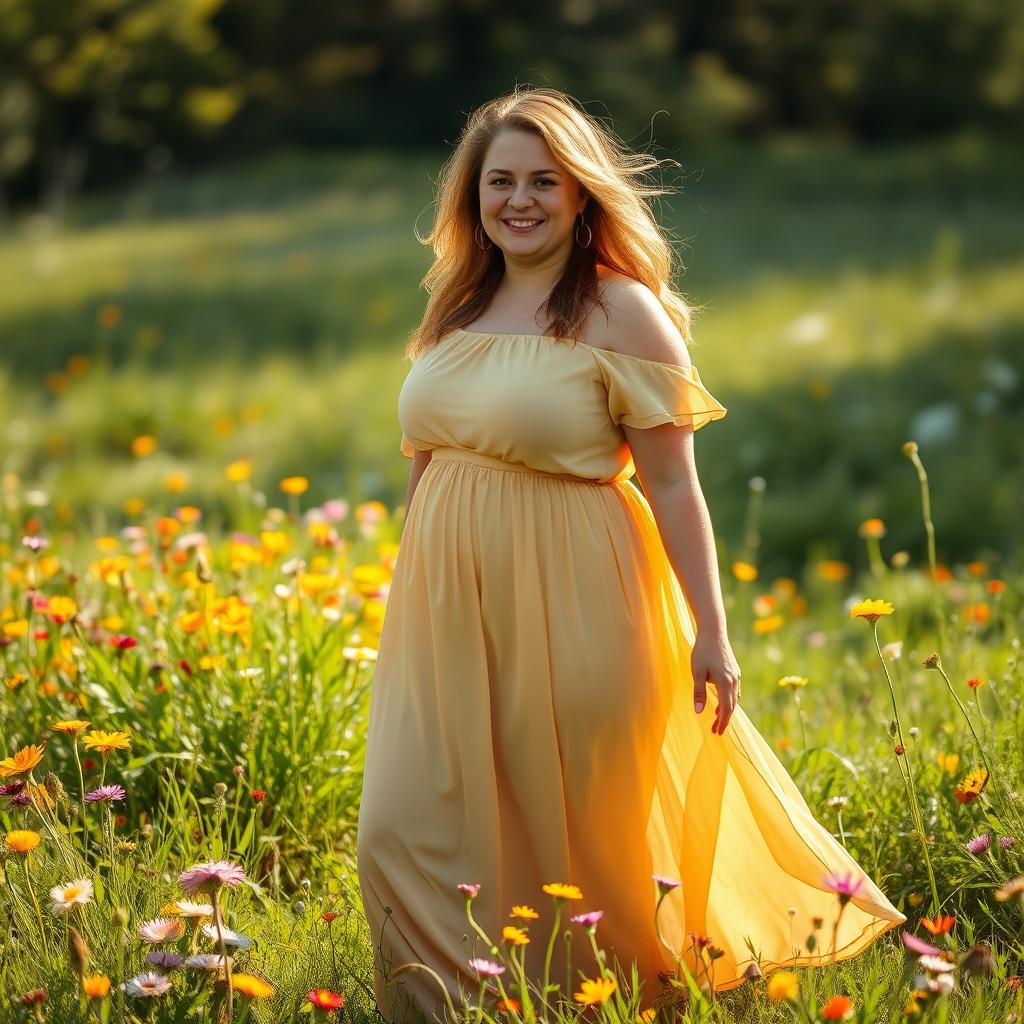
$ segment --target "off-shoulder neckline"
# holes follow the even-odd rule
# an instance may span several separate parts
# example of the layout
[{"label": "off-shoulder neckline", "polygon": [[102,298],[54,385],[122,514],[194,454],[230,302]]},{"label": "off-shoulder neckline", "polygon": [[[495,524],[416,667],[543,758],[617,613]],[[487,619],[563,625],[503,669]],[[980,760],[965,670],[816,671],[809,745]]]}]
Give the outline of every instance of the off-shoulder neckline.
[{"label": "off-shoulder neckline", "polygon": [[[634,360],[644,363],[686,371],[692,370],[697,373],[696,367],[693,363],[686,365],[665,362],[636,355],[603,348],[583,342],[578,339],[570,338],[569,340],[594,352],[603,353],[610,356]],[[454,329],[453,336],[457,332],[469,337],[504,339],[530,339],[558,341],[555,336],[531,334],[483,332],[472,332],[460,327]]]}]

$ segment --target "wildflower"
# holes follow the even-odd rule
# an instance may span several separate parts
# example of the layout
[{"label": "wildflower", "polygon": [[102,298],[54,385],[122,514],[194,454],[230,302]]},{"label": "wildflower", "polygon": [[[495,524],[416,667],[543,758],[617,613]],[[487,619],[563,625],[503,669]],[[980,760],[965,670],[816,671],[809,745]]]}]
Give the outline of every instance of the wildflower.
[{"label": "wildflower", "polygon": [[40,845],[41,837],[39,833],[31,830],[15,830],[7,833],[6,842],[8,849],[17,854],[26,854]]},{"label": "wildflower", "polygon": [[977,689],[985,684],[985,679],[980,677],[973,677],[966,680],[966,685],[972,689]]},{"label": "wildflower", "polygon": [[849,613],[851,617],[863,617],[873,624],[879,617],[893,614],[894,608],[892,604],[880,599],[865,599],[851,606]]},{"label": "wildflower", "polygon": [[920,967],[929,974],[933,975],[950,972],[954,970],[954,964],[937,954],[925,954],[918,957],[917,962]]},{"label": "wildflower", "polygon": [[[521,1003],[515,998],[510,997],[507,999],[499,999],[496,1005],[496,1009],[500,1012],[519,1014],[521,1010]],[[653,1018],[655,1011],[652,1009],[644,1012],[647,1016],[640,1020],[640,1024],[648,1024]]]},{"label": "wildflower", "polygon": [[969,852],[977,856],[987,851],[991,844],[991,838],[990,834],[986,832],[972,838],[965,845]]},{"label": "wildflower", "polygon": [[115,647],[120,651],[127,650],[136,647],[138,642],[131,636],[119,634],[108,638],[109,643]]},{"label": "wildflower", "polygon": [[497,976],[505,972],[506,968],[499,964],[485,958],[479,957],[469,959],[469,965],[479,976],[486,977],[490,977]]},{"label": "wildflower", "polygon": [[911,933],[903,930],[901,934],[903,942],[907,949],[918,956],[925,955],[936,955],[940,952],[940,948],[924,941]]},{"label": "wildflower", "polygon": [[110,978],[105,975],[96,975],[82,978],[82,989],[87,999],[102,999],[108,995],[111,985]]},{"label": "wildflower", "polygon": [[253,789],[250,793],[251,798],[256,802],[262,802],[265,798],[267,794],[266,791],[258,789]]},{"label": "wildflower", "polygon": [[126,792],[124,788],[117,784],[108,784],[86,793],[84,800],[87,803],[106,802],[114,802],[124,800],[126,796]]},{"label": "wildflower", "polygon": [[883,657],[889,660],[894,660],[902,657],[903,641],[898,640],[887,643],[881,647]]},{"label": "wildflower", "polygon": [[1015,843],[1015,838],[1010,835],[1004,835],[999,837],[998,844],[1001,849],[1008,850],[1014,847]]},{"label": "wildflower", "polygon": [[11,797],[20,794],[25,788],[26,784],[24,780],[17,780],[10,783],[0,785],[0,797]]},{"label": "wildflower", "polygon": [[200,953],[191,956],[184,961],[184,966],[191,969],[212,972],[225,970],[225,964],[230,965],[234,960],[229,956],[225,958],[222,954]]},{"label": "wildflower", "polygon": [[956,788],[955,795],[957,802],[964,804],[972,802],[985,789],[989,779],[987,770],[982,768],[971,771]]},{"label": "wildflower", "polygon": [[853,1013],[853,1004],[851,999],[846,996],[838,995],[830,998],[820,1009],[820,1014],[823,1020],[847,1020]]},{"label": "wildflower", "polygon": [[590,927],[596,925],[603,915],[603,909],[571,916],[570,920],[575,923]]},{"label": "wildflower", "polygon": [[667,892],[681,885],[680,881],[656,874],[652,876],[656,883],[660,892]]},{"label": "wildflower", "polygon": [[598,979],[583,979],[580,986],[580,992],[574,993],[574,999],[582,1005],[589,1005],[604,1004],[617,989],[617,982],[615,978],[602,977]]},{"label": "wildflower", "polygon": [[934,919],[922,918],[920,924],[926,930],[933,936],[950,933],[955,925],[956,918],[953,916],[936,916]]},{"label": "wildflower", "polygon": [[838,810],[842,808],[848,801],[848,797],[844,795],[835,795],[828,800],[828,805],[831,809]]},{"label": "wildflower", "polygon": [[959,963],[960,970],[969,975],[992,977],[998,973],[998,965],[992,953],[991,944],[985,941],[979,941],[966,953]]},{"label": "wildflower", "polygon": [[53,723],[50,728],[55,731],[61,732],[74,736],[90,726],[91,722],[84,720],[79,720],[64,720]]},{"label": "wildflower", "polygon": [[757,980],[763,978],[763,973],[759,965],[755,962],[751,962],[746,968],[743,973],[743,978],[752,982]]},{"label": "wildflower", "polygon": [[309,486],[309,482],[307,478],[300,476],[293,476],[282,479],[279,483],[279,486],[282,491],[291,495],[300,495],[306,492]]},{"label": "wildflower", "polygon": [[330,1011],[342,1008],[346,1002],[345,996],[327,989],[313,989],[306,996],[315,1008]]},{"label": "wildflower", "polygon": [[253,946],[253,940],[248,936],[222,926],[219,937],[217,929],[214,924],[206,924],[202,926],[202,933],[211,940],[217,942],[222,938],[225,945],[247,950]]},{"label": "wildflower", "polygon": [[524,905],[513,905],[510,916],[523,919],[534,920],[539,919],[539,913],[531,907]]},{"label": "wildflower", "polygon": [[181,967],[184,962],[184,958],[179,954],[175,952],[167,950],[153,950],[146,954],[146,961],[151,964],[168,969],[175,969]]},{"label": "wildflower", "polygon": [[955,753],[948,754],[939,754],[936,759],[937,763],[941,770],[949,774],[955,774],[958,769],[960,762],[960,755]]},{"label": "wildflower", "polygon": [[1004,902],[1015,896],[1024,896],[1024,873],[1006,882],[995,891],[994,898],[1000,902]]},{"label": "wildflower", "polygon": [[564,883],[550,883],[542,886],[543,891],[551,895],[557,899],[583,899],[582,894],[579,888],[575,885]]},{"label": "wildflower", "polygon": [[248,997],[260,999],[267,998],[273,995],[275,991],[274,987],[263,979],[256,976],[244,973],[232,974],[230,980],[231,988]]},{"label": "wildflower", "polygon": [[480,884],[476,883],[458,883],[457,890],[473,899],[478,893],[480,889]]},{"label": "wildflower", "polygon": [[778,679],[778,686],[784,688],[801,688],[807,686],[809,681],[807,678],[795,675],[788,675]]},{"label": "wildflower", "polygon": [[172,988],[172,981],[167,977],[157,972],[148,971],[139,974],[125,982],[123,988],[127,995],[140,998],[155,998],[165,994]]},{"label": "wildflower", "polygon": [[146,942],[155,944],[178,938],[184,933],[184,927],[181,921],[173,918],[160,917],[146,922],[139,928],[138,937]]},{"label": "wildflower", "polygon": [[55,914],[62,914],[70,912],[75,906],[81,906],[92,902],[94,895],[94,889],[92,881],[86,878],[81,878],[64,885],[56,885],[50,889],[51,907],[51,912]]},{"label": "wildflower", "polygon": [[45,749],[40,745],[27,745],[12,756],[0,760],[0,776],[11,777],[28,773],[41,762]]},{"label": "wildflower", "polygon": [[338,917],[337,912],[326,911],[321,914],[321,919],[329,924]]},{"label": "wildflower", "polygon": [[204,917],[211,917],[213,914],[213,908],[211,904],[195,902],[187,900],[179,900],[169,905],[173,908],[167,912],[183,917],[193,919],[200,919]]},{"label": "wildflower", "polygon": [[42,988],[37,988],[26,993],[18,997],[19,1002],[23,1005],[40,1005],[46,1000],[46,990]]},{"label": "wildflower", "polygon": [[98,750],[105,757],[113,750],[129,750],[131,743],[130,733],[126,731],[117,731],[109,732],[101,730],[94,730],[83,737],[83,743],[86,748]]},{"label": "wildflower", "polygon": [[179,877],[179,882],[183,890],[190,895],[199,892],[214,892],[222,886],[233,888],[246,880],[246,875],[241,867],[228,861],[221,860],[201,863],[182,873]]},{"label": "wildflower", "polygon": [[908,905],[915,908],[921,905],[924,900],[924,894],[917,892],[908,893],[907,899]]},{"label": "wildflower", "polygon": [[749,582],[757,579],[758,573],[757,567],[750,563],[738,560],[733,562],[731,567],[734,575],[739,581]]},{"label": "wildflower", "polygon": [[864,878],[855,878],[853,871],[844,876],[833,870],[824,880],[823,884],[837,895],[842,906],[846,904],[857,895],[864,882]]},{"label": "wildflower", "polygon": [[797,999],[799,993],[799,984],[796,974],[786,971],[776,971],[769,976],[767,987],[768,998],[773,1001],[785,1001]]},{"label": "wildflower", "polygon": [[503,940],[514,945],[525,945],[530,941],[527,932],[521,928],[510,925],[503,926],[502,935]]}]

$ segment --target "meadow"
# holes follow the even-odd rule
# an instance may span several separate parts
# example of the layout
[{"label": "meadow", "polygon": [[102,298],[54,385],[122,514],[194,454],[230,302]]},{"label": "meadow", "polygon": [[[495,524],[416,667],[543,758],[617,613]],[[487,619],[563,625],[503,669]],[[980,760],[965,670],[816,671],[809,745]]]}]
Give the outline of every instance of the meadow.
[{"label": "meadow", "polygon": [[[400,503],[409,463],[400,457],[393,401],[403,374],[400,326],[414,322],[423,257],[408,232],[426,200],[430,160],[367,155],[222,168],[80,203],[64,228],[29,220],[0,241],[4,351],[0,396],[5,426],[0,482],[0,860],[5,926],[0,935],[0,1002],[7,1020],[127,1022],[373,1020],[372,947],[360,909],[354,854],[369,689],[405,512]],[[743,671],[745,705],[815,810],[909,919],[854,960],[762,977],[713,996],[714,936],[696,937],[705,968],[663,1009],[591,956],[562,1006],[537,1007],[515,983],[515,948],[546,940],[554,920],[600,946],[602,925],[566,915],[596,909],[563,878],[532,897],[537,919],[514,918],[480,950],[480,985],[460,1012],[468,1021],[979,1021],[1020,1019],[1022,999],[1021,635],[1020,491],[1022,267],[1010,155],[998,166],[966,142],[873,158],[783,151],[752,162],[721,154],[712,186],[676,223],[681,236],[703,215],[715,228],[699,242],[683,288],[715,299],[699,322],[694,362],[731,414],[696,443],[719,544],[731,638]],[[794,947],[826,949],[832,922],[794,922]],[[451,897],[472,909],[472,879]],[[835,878],[837,916],[848,894]]]}]

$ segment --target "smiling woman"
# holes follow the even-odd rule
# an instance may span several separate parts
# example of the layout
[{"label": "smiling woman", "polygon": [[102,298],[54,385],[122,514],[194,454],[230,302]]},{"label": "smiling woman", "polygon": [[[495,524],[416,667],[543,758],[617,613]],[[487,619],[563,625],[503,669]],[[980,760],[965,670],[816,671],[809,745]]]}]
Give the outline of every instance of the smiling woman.
[{"label": "smiling woman", "polygon": [[[664,981],[686,968],[710,989],[741,986],[752,970],[849,958],[904,918],[813,814],[785,769],[737,703],[741,675],[728,639],[709,515],[692,465],[693,434],[727,414],[687,357],[688,308],[670,286],[673,258],[633,177],[646,159],[622,151],[604,129],[556,90],[534,90],[501,97],[474,113],[442,178],[428,309],[409,349],[414,360],[398,399],[403,453],[413,459],[406,520],[382,627],[370,709],[357,844],[359,880],[371,933],[379,943],[374,982],[379,1008],[396,1022],[432,1014],[506,970],[496,963],[510,910],[552,894],[603,912],[596,937],[623,986],[635,964],[645,1006],[675,993]],[[607,999],[613,982],[578,976],[594,957],[587,938],[545,950],[542,940],[518,945],[533,1001],[549,977],[569,1004]],[[836,922],[831,949],[794,949],[792,927],[819,918]],[[839,916],[830,877],[856,883]],[[464,894],[490,942],[467,929]],[[487,1013],[496,1013],[499,990],[486,984]],[[503,991],[523,1001],[510,970]],[[630,482],[636,468],[647,495]],[[709,686],[717,706],[704,710]]]}]

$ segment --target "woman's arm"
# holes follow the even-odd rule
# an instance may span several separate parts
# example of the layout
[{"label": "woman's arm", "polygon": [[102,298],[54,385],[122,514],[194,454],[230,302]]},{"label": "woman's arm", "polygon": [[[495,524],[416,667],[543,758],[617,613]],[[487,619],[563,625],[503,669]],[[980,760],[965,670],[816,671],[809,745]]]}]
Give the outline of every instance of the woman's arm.
[{"label": "woman's arm", "polygon": [[405,521],[407,521],[413,498],[420,478],[431,460],[432,450],[417,450],[414,454],[407,490],[405,506]]}]

